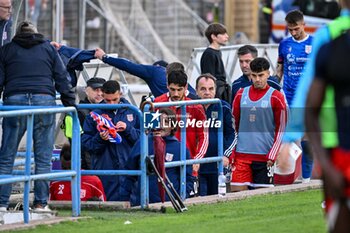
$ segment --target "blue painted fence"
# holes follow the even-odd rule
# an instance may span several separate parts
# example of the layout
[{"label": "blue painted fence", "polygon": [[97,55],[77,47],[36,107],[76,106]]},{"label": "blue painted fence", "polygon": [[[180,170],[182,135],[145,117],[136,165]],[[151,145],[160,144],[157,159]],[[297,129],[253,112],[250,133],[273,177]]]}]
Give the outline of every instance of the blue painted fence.
[{"label": "blue painted fence", "polygon": [[[27,116],[27,131],[26,142],[25,165],[24,174],[20,175],[5,176],[5,175],[0,176],[0,185],[18,182],[24,182],[23,212],[24,218],[24,223],[29,223],[29,202],[30,182],[34,180],[46,180],[56,178],[67,177],[71,177],[72,201],[72,216],[80,216],[80,142],[80,127],[76,109],[73,107],[57,107],[47,108],[47,106],[34,106],[36,107],[28,106],[0,106],[0,117]],[[40,174],[36,175],[31,173],[31,156],[33,132],[33,120],[35,115],[44,114],[55,114],[58,113],[72,113],[73,119],[72,157],[72,170],[66,170],[64,171],[46,174]]]},{"label": "blue painted fence", "polygon": [[[0,184],[19,182],[25,182],[24,199],[24,222],[29,223],[29,201],[30,181],[40,179],[50,179],[66,177],[71,177],[72,191],[72,216],[79,216],[81,211],[80,206],[80,175],[127,175],[140,176],[141,188],[141,208],[147,208],[149,203],[148,182],[145,159],[148,154],[148,140],[144,126],[144,114],[136,107],[132,105],[122,104],[113,105],[111,104],[79,104],[78,109],[111,109],[128,108],[134,111],[139,116],[140,122],[141,151],[140,166],[140,170],[80,170],[80,128],[76,110],[72,107],[66,107],[40,108],[40,106],[31,107],[17,106],[4,106],[0,107],[0,117],[19,116],[27,116],[27,144],[25,156],[25,168],[24,175],[9,176],[0,176]],[[33,128],[33,116],[39,114],[48,114],[50,113],[72,113],[73,121],[72,156],[72,170],[60,171],[56,171],[49,174],[32,175],[30,170],[31,160],[31,151]],[[218,156],[214,157],[192,160],[186,160],[186,128],[181,128],[181,161],[169,162],[165,162],[165,167],[174,167],[179,166],[181,174],[181,189],[180,194],[183,200],[186,198],[186,165],[216,162],[219,162],[219,174],[223,173],[222,159],[223,151],[223,133],[222,124],[218,134]],[[158,108],[176,106],[181,107],[182,120],[186,122],[186,106],[200,104],[219,104],[221,107],[221,101],[218,99],[210,99],[206,100],[196,100],[158,103],[154,103],[153,107]],[[222,122],[223,116],[222,109],[220,106],[218,114],[218,119]],[[151,106],[147,104],[143,110],[148,113]],[[5,110],[13,110],[11,111],[3,111]]]}]

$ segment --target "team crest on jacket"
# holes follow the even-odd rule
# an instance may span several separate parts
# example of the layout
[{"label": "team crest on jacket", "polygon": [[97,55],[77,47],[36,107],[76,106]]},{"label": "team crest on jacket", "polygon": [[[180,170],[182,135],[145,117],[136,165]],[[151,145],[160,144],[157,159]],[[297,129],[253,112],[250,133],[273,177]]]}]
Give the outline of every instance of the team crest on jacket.
[{"label": "team crest on jacket", "polygon": [[134,120],[133,115],[134,114],[127,114],[127,119],[130,123],[131,122]]},{"label": "team crest on jacket", "polygon": [[173,157],[174,155],[170,153],[166,153],[165,158],[165,160],[169,162],[173,160]]},{"label": "team crest on jacket", "polygon": [[310,54],[312,51],[312,46],[310,45],[305,45],[305,53]]},{"label": "team crest on jacket", "polygon": [[2,36],[2,40],[7,40],[8,36],[6,31],[4,31]]},{"label": "team crest on jacket", "polygon": [[217,111],[213,111],[211,114],[211,118],[213,119],[217,119],[218,117],[218,112]]}]

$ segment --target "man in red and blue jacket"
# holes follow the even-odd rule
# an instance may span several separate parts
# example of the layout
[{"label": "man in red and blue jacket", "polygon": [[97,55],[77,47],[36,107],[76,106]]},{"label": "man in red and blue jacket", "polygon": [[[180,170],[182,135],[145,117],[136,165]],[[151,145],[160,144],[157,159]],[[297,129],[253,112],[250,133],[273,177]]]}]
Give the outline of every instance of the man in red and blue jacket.
[{"label": "man in red and blue jacket", "polygon": [[[186,126],[186,146],[190,152],[191,159],[200,159],[204,157],[206,153],[208,146],[208,130],[204,126],[204,124],[200,124],[204,127],[196,127],[197,122],[203,123],[206,119],[205,112],[202,105],[188,105],[186,108],[186,113],[187,115],[186,122],[184,122],[184,126]],[[168,76],[168,88],[169,92],[162,95],[156,98],[154,102],[168,102],[177,101],[192,100],[186,96],[187,88],[187,76],[185,72],[181,71],[172,71]],[[170,108],[176,113],[177,118],[177,122],[181,121],[181,109],[175,106]],[[199,164],[193,164],[193,171],[196,177],[199,168]],[[175,135],[180,141],[181,139],[180,130],[178,130]],[[187,124],[194,121],[194,125]]]}]

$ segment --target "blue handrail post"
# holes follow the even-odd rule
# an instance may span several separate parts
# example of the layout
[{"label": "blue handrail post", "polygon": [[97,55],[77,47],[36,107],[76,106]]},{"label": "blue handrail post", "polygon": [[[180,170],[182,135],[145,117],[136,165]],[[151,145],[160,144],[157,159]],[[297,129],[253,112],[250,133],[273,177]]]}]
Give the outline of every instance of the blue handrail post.
[{"label": "blue handrail post", "polygon": [[80,130],[80,123],[78,117],[77,111],[75,109],[72,113],[73,124],[73,128],[71,152],[72,156],[71,165],[71,170],[74,170],[76,173],[76,175],[72,177],[71,181],[72,199],[72,216],[76,216],[74,217],[80,216],[81,212],[80,204],[81,202],[80,197],[81,175],[81,164],[80,157],[81,153]]},{"label": "blue handrail post", "polygon": [[[180,188],[180,195],[183,200],[187,199],[186,198],[186,164],[184,164],[180,166],[180,179],[181,183]],[[186,127],[182,127],[181,130],[181,143],[180,147],[181,153],[180,152],[181,157],[181,161],[186,161],[186,139],[187,141],[186,134]],[[186,110],[186,106],[188,105],[182,105],[181,108],[181,121],[185,123],[185,126],[187,123]]]},{"label": "blue handrail post", "polygon": [[221,126],[218,131],[218,154],[221,159],[222,160],[218,161],[218,175],[223,174],[223,162],[222,158],[223,154],[223,123],[224,125],[223,118],[223,113],[222,104],[220,100],[218,103],[220,105],[218,113],[218,118],[221,123]]},{"label": "blue handrail post", "polygon": [[[141,170],[140,185],[141,190],[140,191],[140,200],[141,208],[144,209],[148,207],[149,201],[149,189],[147,172],[146,165],[146,156],[148,156],[148,137],[146,134],[144,126],[144,113],[140,112],[141,113],[140,126],[141,139],[140,144],[141,148],[140,155],[140,166]],[[150,107],[149,103],[144,106],[144,112],[149,112],[150,108]]]},{"label": "blue handrail post", "polygon": [[25,176],[28,178],[24,181],[23,208],[23,213],[24,223],[27,224],[29,223],[29,200],[30,186],[31,178],[30,180],[31,170],[31,154],[32,146],[33,126],[34,118],[33,114],[27,116],[27,127],[26,146],[25,167]]}]

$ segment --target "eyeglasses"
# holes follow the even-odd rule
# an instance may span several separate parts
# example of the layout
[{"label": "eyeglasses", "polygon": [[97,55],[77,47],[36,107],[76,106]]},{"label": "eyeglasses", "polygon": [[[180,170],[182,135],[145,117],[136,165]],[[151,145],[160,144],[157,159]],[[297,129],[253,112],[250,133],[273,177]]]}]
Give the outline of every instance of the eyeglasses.
[{"label": "eyeglasses", "polygon": [[0,8],[6,9],[9,13],[12,9],[12,6],[0,6]]}]

